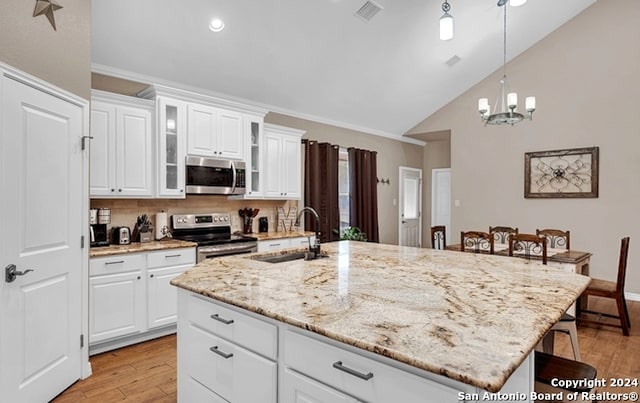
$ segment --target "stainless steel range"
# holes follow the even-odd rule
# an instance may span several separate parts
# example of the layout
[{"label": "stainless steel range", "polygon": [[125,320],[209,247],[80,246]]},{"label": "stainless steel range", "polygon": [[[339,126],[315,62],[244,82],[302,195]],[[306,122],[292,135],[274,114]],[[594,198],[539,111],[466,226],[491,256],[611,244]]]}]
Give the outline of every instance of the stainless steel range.
[{"label": "stainless steel range", "polygon": [[173,238],[197,243],[197,263],[209,258],[237,254],[257,252],[257,239],[252,237],[231,233],[231,219],[229,214],[223,213],[210,213],[206,214],[190,214],[172,215],[171,220]]}]

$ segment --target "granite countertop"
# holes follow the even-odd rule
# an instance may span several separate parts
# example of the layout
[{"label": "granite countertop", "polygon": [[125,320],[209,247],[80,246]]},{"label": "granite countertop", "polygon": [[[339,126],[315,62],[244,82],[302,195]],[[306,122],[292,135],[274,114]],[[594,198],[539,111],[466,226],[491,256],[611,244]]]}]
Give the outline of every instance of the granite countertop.
[{"label": "granite countertop", "polygon": [[280,239],[286,238],[307,237],[315,235],[315,232],[303,231],[284,231],[280,232],[271,232],[257,233],[245,234],[256,238],[260,241]]},{"label": "granite countertop", "polygon": [[329,257],[310,261],[301,260],[275,264],[252,260],[254,256],[280,253],[263,253],[206,260],[172,280],[173,285],[189,290],[396,360],[438,374],[497,393],[545,334],[588,285],[590,278],[524,260],[500,256],[404,247],[371,243],[343,241],[323,244],[322,249]]},{"label": "granite countertop", "polygon": [[128,245],[112,245],[101,247],[91,247],[89,253],[89,257],[100,257],[128,253],[146,252],[151,251],[167,249],[171,249],[192,247],[196,247],[197,243],[173,239],[163,239],[165,240],[147,242],[143,243],[137,242],[133,242]]}]

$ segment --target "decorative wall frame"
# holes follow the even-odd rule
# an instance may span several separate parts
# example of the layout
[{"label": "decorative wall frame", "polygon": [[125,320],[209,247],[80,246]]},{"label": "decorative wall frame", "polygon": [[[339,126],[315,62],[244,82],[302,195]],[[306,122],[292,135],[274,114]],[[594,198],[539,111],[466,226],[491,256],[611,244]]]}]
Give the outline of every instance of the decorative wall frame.
[{"label": "decorative wall frame", "polygon": [[525,177],[524,194],[525,198],[598,198],[599,150],[598,146],[597,147],[583,148],[525,153]]}]

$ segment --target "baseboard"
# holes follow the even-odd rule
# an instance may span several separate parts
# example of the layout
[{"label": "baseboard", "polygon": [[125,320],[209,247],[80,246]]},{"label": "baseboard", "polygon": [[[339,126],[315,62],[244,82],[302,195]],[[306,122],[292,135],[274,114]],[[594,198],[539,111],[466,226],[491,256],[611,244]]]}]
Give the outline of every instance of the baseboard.
[{"label": "baseboard", "polygon": [[147,332],[122,337],[93,344],[90,344],[89,349],[89,356],[116,349],[130,345],[146,341],[171,334],[176,333],[177,327],[175,323],[174,324]]},{"label": "baseboard", "polygon": [[625,292],[625,298],[630,301],[640,301],[640,294],[636,293],[633,293]]}]

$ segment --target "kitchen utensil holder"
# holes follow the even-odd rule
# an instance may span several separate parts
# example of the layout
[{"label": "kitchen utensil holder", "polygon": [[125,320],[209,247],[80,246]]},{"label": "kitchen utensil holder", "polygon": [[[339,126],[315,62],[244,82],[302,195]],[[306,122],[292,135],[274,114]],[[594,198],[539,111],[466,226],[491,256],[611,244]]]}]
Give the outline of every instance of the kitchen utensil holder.
[{"label": "kitchen utensil holder", "polygon": [[245,217],[244,224],[243,233],[248,234],[252,233],[253,227],[253,217]]}]

